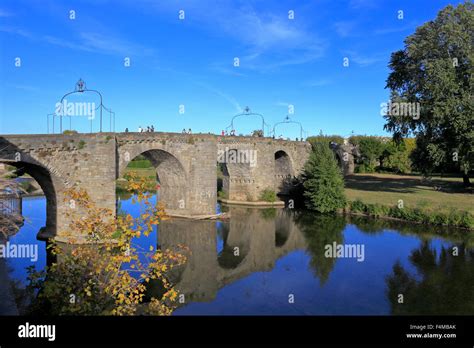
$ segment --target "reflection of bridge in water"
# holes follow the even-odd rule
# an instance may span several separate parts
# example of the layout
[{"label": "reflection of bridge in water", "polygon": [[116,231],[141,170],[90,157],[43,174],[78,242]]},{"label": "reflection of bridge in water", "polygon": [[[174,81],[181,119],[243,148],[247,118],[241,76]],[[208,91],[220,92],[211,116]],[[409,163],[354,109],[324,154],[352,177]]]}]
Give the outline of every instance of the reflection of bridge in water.
[{"label": "reflection of bridge in water", "polygon": [[255,272],[262,272],[272,270],[277,260],[283,256],[297,249],[306,249],[306,242],[304,237],[294,222],[290,211],[281,209],[249,209],[242,207],[231,207],[231,222],[218,223],[218,233],[222,233],[223,247],[218,249],[217,244],[216,221],[198,221],[174,220],[164,221],[160,224],[159,239],[159,245],[163,248],[171,248],[179,243],[188,246],[191,252],[186,265],[172,275],[172,281],[176,283],[176,289],[185,295],[186,303],[193,302],[205,302],[213,300],[220,289]]}]

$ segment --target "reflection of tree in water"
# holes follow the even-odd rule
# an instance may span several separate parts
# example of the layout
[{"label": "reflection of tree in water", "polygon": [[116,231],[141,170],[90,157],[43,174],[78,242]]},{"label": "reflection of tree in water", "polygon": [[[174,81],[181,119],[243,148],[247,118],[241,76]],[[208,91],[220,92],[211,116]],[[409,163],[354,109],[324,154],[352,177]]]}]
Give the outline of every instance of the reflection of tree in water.
[{"label": "reflection of tree in water", "polygon": [[360,230],[368,234],[375,234],[382,233],[385,229],[389,228],[388,221],[386,220],[378,219],[362,216],[348,216],[348,221],[356,226]]},{"label": "reflection of tree in water", "polygon": [[260,212],[261,217],[266,220],[272,220],[276,218],[277,214],[277,210],[274,208],[264,208],[266,209],[262,209]]},{"label": "reflection of tree in water", "polygon": [[466,230],[449,226],[434,226],[430,225],[428,229],[426,224],[416,224],[405,221],[394,220],[390,219],[381,219],[363,216],[356,216],[350,215],[346,217],[348,222],[355,225],[360,230],[366,233],[371,234],[383,233],[386,230],[392,230],[402,235],[415,235],[419,237],[423,240],[430,240],[436,236],[440,236],[448,240],[453,243],[462,243],[470,247],[474,246],[474,233],[466,233]]},{"label": "reflection of tree in water", "polygon": [[346,224],[345,217],[333,215],[321,215],[315,214],[303,213],[294,217],[295,221],[305,237],[311,258],[310,264],[319,280],[321,285],[326,282],[334,266],[336,259],[325,257],[325,245],[334,243],[343,244],[343,231]]},{"label": "reflection of tree in water", "polygon": [[[438,259],[437,251],[430,247],[430,242],[423,242],[419,249],[413,251],[410,257],[410,262],[416,269],[420,276],[416,277],[409,273],[398,261],[393,268],[393,272],[387,279],[388,293],[392,314],[441,314],[445,315],[454,314],[474,314],[474,250],[465,249],[465,244],[457,245],[460,254],[453,257],[453,249],[442,247]],[[404,294],[404,304],[398,304],[398,294]]]}]

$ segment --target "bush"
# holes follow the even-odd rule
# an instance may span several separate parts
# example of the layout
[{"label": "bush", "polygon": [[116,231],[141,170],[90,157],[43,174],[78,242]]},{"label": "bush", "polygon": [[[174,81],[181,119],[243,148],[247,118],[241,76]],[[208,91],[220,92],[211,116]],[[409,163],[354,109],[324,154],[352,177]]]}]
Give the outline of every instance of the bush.
[{"label": "bush", "polygon": [[344,143],[344,139],[342,136],[336,135],[327,135],[319,134],[321,135],[308,137],[307,140],[313,147],[318,143],[324,143],[328,145],[330,144],[328,143],[334,142],[341,145]]},{"label": "bush", "polygon": [[346,207],[346,200],[344,194],[344,180],[336,159],[333,152],[326,143],[316,143],[304,169],[304,195],[306,199],[306,204],[307,208],[317,211],[321,213],[334,212],[338,209]]},{"label": "bush", "polygon": [[223,191],[218,191],[218,198],[223,199],[228,199],[228,193]]},{"label": "bush", "polygon": [[447,213],[436,211],[431,211],[420,207],[412,208],[406,208],[401,209],[396,206],[390,207],[377,204],[367,204],[358,199],[349,203],[349,208],[352,213],[361,213],[375,217],[389,217],[414,222],[425,224],[446,225],[474,229],[474,217],[470,212],[452,209]]},{"label": "bush", "polygon": [[259,198],[262,201],[274,203],[277,199],[277,196],[274,190],[267,188],[262,191]]}]

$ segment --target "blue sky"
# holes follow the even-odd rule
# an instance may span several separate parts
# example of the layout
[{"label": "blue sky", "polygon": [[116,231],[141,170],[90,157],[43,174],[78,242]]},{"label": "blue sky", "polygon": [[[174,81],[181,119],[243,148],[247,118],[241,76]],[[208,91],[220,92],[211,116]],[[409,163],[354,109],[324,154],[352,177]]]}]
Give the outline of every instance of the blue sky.
[{"label": "blue sky", "polygon": [[[456,4],[463,1],[419,0],[247,0],[243,1],[101,0],[51,1],[2,0],[0,7],[0,134],[25,133],[47,133],[46,114],[54,112],[56,104],[64,94],[74,89],[76,81],[81,77],[86,83],[87,88],[102,91],[105,105],[116,112],[116,131],[122,131],[127,127],[133,132],[140,126],[154,125],[157,131],[179,132],[185,127],[197,132],[219,133],[230,124],[231,118],[246,106],[263,115],[269,126],[283,120],[288,113],[288,104],[295,106],[291,120],[302,123],[307,135],[318,133],[348,135],[352,133],[384,135],[380,104],[388,100],[388,91],[384,89],[388,71],[387,65],[392,52],[403,47],[403,40],[421,24],[436,17],[437,12],[449,3]],[[257,117],[241,117],[234,122],[237,133],[247,133],[261,126]],[[297,124],[282,124],[276,130],[276,136],[300,137]],[[86,117],[73,117],[72,126],[80,132],[89,132],[90,124]],[[68,101],[97,102],[92,92],[70,97]],[[104,115],[104,131],[109,129],[108,116]],[[97,117],[93,122],[93,130],[98,131],[99,122]],[[349,67],[342,66],[344,57],[349,58]],[[236,56],[240,61],[240,67],[233,66]],[[15,66],[16,58],[21,58],[21,66]],[[294,19],[288,19],[290,10],[294,11]],[[184,10],[184,19],[179,18],[179,10]],[[403,19],[398,19],[399,10],[403,10]],[[179,112],[180,105],[184,105],[184,114]],[[71,10],[75,12],[75,19],[70,18]],[[127,56],[131,66],[124,64]]]}]

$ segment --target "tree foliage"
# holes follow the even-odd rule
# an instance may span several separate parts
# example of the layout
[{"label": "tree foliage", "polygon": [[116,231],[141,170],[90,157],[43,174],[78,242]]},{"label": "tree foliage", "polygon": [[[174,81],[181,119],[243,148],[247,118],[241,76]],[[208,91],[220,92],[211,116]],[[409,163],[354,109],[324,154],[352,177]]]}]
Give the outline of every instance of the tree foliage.
[{"label": "tree foliage", "polygon": [[[354,145],[359,146],[359,150],[361,154],[361,158],[360,161],[363,167],[363,172],[375,172],[376,167],[380,165],[382,155],[385,149],[385,145],[380,138],[372,136],[364,136],[360,137]],[[351,141],[354,141],[353,137]]]},{"label": "tree foliage", "polygon": [[324,143],[328,144],[332,142],[339,144],[343,144],[345,139],[341,136],[337,135],[323,135],[322,133],[317,136],[312,136],[307,138],[307,140],[313,147],[318,143]]},{"label": "tree foliage", "polygon": [[391,90],[391,102],[402,102],[417,103],[421,106],[419,117],[386,115],[385,129],[393,133],[393,137],[397,141],[411,133],[416,136],[417,144],[414,158],[420,168],[426,173],[445,168],[454,164],[463,175],[465,185],[469,184],[469,174],[474,165],[474,101],[473,97],[474,87],[474,5],[470,0],[455,7],[450,5],[439,12],[436,18],[417,28],[415,33],[406,38],[404,48],[392,54],[389,66],[391,70],[385,86]]},{"label": "tree foliage", "polygon": [[312,152],[309,157],[308,161],[305,165],[303,178],[304,182],[303,186],[305,190],[304,195],[306,199],[306,204],[307,208],[323,213],[333,212],[345,206],[346,202],[344,194],[344,182],[342,173],[338,166],[337,161],[333,152],[326,143],[315,143]]},{"label": "tree foliage", "polygon": [[[140,247],[136,240],[141,236],[148,236],[162,219],[166,218],[163,207],[150,202],[151,195],[146,192],[146,181],[134,176],[129,181],[129,190],[136,193],[134,200],[143,207],[141,214],[137,219],[125,213],[114,218],[111,210],[95,206],[86,191],[77,189],[68,189],[65,199],[67,203],[74,202],[74,207],[69,214],[71,236],[83,235],[85,239],[79,245],[77,240],[71,239],[70,243],[63,245],[53,243],[50,247],[57,260],[44,271],[29,270],[30,289],[38,293],[32,304],[31,312],[58,315],[128,315],[139,314],[170,315],[175,307],[177,292],[167,278],[170,270],[186,262],[185,247],[177,246],[176,250],[156,250],[151,245],[148,251]],[[153,280],[162,283],[163,291],[158,298],[151,298],[151,302],[143,303],[148,283]]]}]

